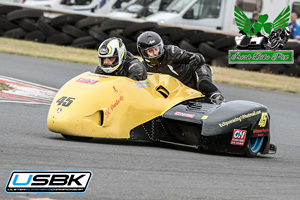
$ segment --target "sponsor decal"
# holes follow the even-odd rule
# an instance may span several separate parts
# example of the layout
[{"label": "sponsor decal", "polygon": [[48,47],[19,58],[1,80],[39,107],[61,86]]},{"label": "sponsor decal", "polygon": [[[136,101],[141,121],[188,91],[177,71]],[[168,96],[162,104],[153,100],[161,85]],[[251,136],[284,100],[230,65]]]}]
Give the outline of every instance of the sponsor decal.
[{"label": "sponsor decal", "polygon": [[267,112],[263,112],[261,115],[261,117],[258,124],[260,127],[265,127],[268,119],[267,116]]},{"label": "sponsor decal", "polygon": [[108,50],[103,48],[100,49],[100,54],[103,55],[107,54],[108,52]]},{"label": "sponsor decal", "polygon": [[174,115],[185,117],[194,118],[195,115],[193,114],[184,113],[180,112],[175,112]]},{"label": "sponsor decal", "polygon": [[208,117],[209,116],[205,115],[200,119],[204,120],[208,118]]},{"label": "sponsor decal", "polygon": [[151,87],[149,82],[147,81],[139,81],[134,83],[140,88],[144,88]]},{"label": "sponsor decal", "polygon": [[252,64],[293,64],[294,62],[294,51],[292,50],[270,51],[272,50],[251,51],[243,50],[229,50],[229,64],[247,64],[251,63]]},{"label": "sponsor decal", "polygon": [[110,115],[119,104],[123,101],[124,101],[124,97],[121,91],[118,91],[115,87],[114,85],[113,88],[114,92],[118,94],[120,96],[113,102],[115,103],[113,103],[106,109],[104,113],[105,113],[106,118],[108,118]]},{"label": "sponsor decal", "polygon": [[244,114],[238,117],[236,117],[233,119],[220,123],[219,124],[220,128],[221,127],[227,126],[233,123],[240,122],[245,119],[261,114],[261,113],[260,109],[259,111],[253,111],[252,113]]},{"label": "sponsor decal", "polygon": [[151,44],[155,43],[155,40],[151,40],[150,42],[149,40],[149,44]]},{"label": "sponsor decal", "polygon": [[81,79],[76,80],[76,82],[84,83],[92,85],[96,84],[98,81],[96,80],[89,79],[83,78],[79,78]]},{"label": "sponsor decal", "polygon": [[[235,37],[235,40],[237,49],[244,49],[242,50],[229,50],[228,60],[229,64],[247,63],[248,64],[277,64],[281,63],[286,64],[294,64],[294,50],[281,50],[287,42],[290,36],[291,30],[292,27],[288,27],[288,23],[290,16],[290,8],[289,6],[283,9],[274,20],[273,22],[267,22],[268,18],[268,14],[260,14],[257,18],[257,22],[251,22],[244,12],[240,10],[235,6],[234,10],[234,14],[237,27],[240,31],[240,35]],[[257,50],[248,50],[250,49],[259,49]]]},{"label": "sponsor decal", "polygon": [[234,129],[233,136],[231,142],[232,145],[238,145],[243,146],[245,142],[247,131],[245,130]]},{"label": "sponsor decal", "polygon": [[53,170],[47,171],[31,171],[23,170],[21,171],[12,171],[5,188],[5,193],[85,193],[87,189],[92,176],[92,172],[90,171],[77,170],[73,171],[51,171]]},{"label": "sponsor decal", "polygon": [[62,111],[62,108],[58,108],[56,112],[59,113],[63,112]]},{"label": "sponsor decal", "polygon": [[269,128],[263,129],[265,128],[261,129],[253,129],[253,133],[268,133],[269,132]]}]

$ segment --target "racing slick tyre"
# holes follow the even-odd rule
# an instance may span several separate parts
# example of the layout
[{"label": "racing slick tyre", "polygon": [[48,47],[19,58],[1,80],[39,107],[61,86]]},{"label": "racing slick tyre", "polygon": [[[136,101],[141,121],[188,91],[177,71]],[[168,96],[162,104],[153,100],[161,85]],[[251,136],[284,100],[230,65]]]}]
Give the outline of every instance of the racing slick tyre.
[{"label": "racing slick tyre", "polygon": [[250,138],[246,141],[245,148],[245,152],[248,158],[249,157],[255,157],[257,155],[261,148],[263,144],[264,138],[265,137],[252,137],[254,138]]},{"label": "racing slick tyre", "polygon": [[93,139],[93,137],[87,137],[79,136],[75,136],[63,134],[61,134],[65,139],[77,141],[89,141]]}]

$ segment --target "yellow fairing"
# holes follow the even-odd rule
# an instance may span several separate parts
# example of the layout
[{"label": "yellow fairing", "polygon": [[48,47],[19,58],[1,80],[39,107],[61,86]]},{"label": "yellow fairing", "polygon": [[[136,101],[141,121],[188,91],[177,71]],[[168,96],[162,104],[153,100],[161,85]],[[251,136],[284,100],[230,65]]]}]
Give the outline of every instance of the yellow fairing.
[{"label": "yellow fairing", "polygon": [[168,75],[155,74],[149,75],[145,81],[135,81],[125,77],[105,76],[100,75],[89,72],[86,72],[72,79],[61,88],[56,95],[49,110],[47,121],[48,129],[51,131],[69,135],[108,138],[130,138],[130,130],[142,124],[163,114],[172,107],[181,102],[190,99],[198,98],[204,96],[199,92],[185,86],[178,80]]}]

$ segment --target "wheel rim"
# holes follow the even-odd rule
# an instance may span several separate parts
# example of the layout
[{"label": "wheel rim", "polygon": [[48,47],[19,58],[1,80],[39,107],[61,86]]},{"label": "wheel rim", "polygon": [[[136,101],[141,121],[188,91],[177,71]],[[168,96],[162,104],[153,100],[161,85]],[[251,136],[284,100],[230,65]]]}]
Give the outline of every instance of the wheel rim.
[{"label": "wheel rim", "polygon": [[251,138],[249,142],[250,146],[250,150],[254,153],[257,153],[260,149],[262,145],[263,141],[263,137],[254,137],[256,138]]}]

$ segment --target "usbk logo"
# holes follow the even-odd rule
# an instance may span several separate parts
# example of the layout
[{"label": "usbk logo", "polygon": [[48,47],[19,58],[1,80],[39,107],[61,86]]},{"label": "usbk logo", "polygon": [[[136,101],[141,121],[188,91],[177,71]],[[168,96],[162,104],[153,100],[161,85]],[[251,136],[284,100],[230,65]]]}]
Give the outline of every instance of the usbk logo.
[{"label": "usbk logo", "polygon": [[6,185],[5,192],[10,193],[82,193],[86,192],[87,188],[92,176],[92,171],[13,171],[10,176]]}]

